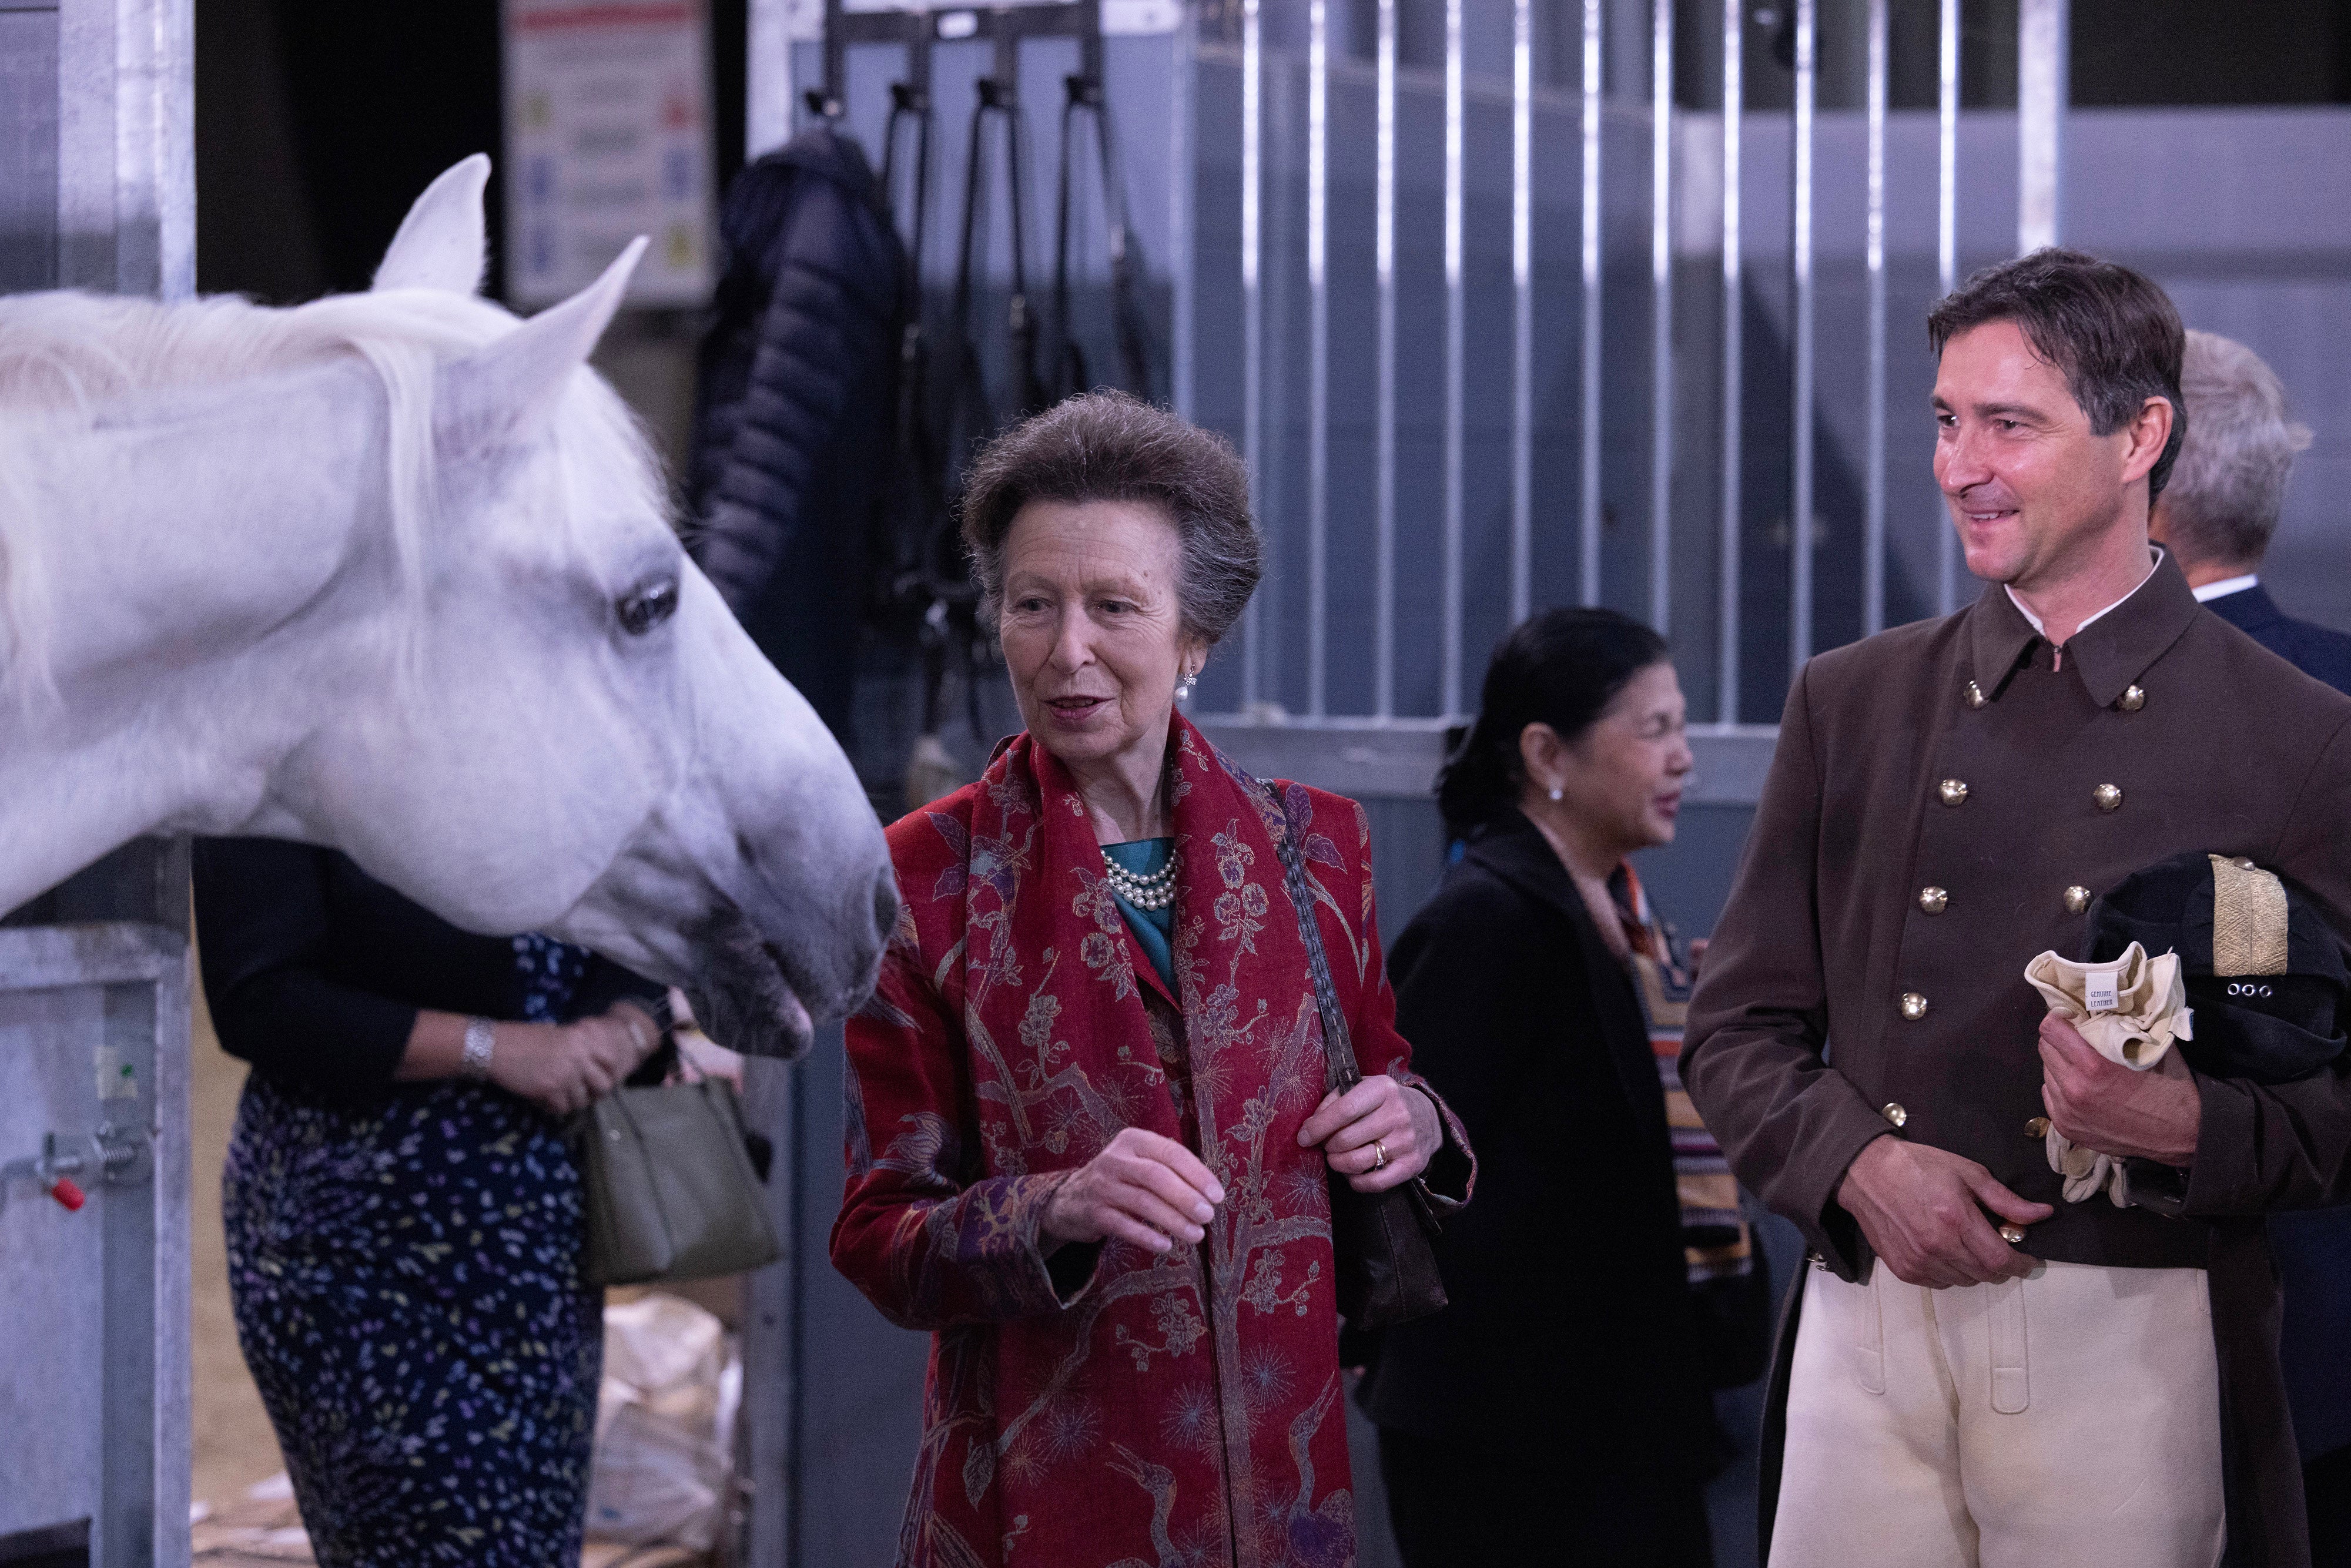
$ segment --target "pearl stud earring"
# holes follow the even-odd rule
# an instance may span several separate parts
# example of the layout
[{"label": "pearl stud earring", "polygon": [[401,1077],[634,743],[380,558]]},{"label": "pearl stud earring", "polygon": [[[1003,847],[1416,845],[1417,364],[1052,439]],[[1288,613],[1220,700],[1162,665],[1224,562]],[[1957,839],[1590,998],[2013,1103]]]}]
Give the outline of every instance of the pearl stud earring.
[{"label": "pearl stud earring", "polygon": [[1563,789],[1555,786],[1548,791],[1549,799],[1556,803],[1563,799]]}]

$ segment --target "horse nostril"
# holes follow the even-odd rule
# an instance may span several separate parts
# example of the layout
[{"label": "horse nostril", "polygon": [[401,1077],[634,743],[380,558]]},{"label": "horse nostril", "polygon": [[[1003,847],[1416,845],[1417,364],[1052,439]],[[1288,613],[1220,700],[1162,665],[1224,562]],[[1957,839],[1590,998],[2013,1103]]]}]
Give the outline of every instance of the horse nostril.
[{"label": "horse nostril", "polygon": [[885,866],[879,874],[875,884],[873,907],[877,935],[886,943],[897,923],[901,904],[893,869]]}]

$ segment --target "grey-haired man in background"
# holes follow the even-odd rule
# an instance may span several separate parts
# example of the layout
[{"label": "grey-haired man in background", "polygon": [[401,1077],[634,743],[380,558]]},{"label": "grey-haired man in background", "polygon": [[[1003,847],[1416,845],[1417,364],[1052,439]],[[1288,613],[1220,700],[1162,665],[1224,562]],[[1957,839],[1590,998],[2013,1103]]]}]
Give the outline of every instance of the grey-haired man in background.
[{"label": "grey-haired man in background", "polygon": [[[2188,330],[2181,381],[2189,429],[2167,486],[2151,508],[2149,538],[2172,550],[2196,598],[2209,609],[2316,679],[2351,694],[2351,635],[2286,616],[2259,583],[2259,570],[2279,520],[2294,454],[2309,445],[2310,432],[2293,421],[2277,375],[2252,350],[2226,337]],[[2277,1213],[2269,1223],[2284,1295],[2281,1358],[2304,1473],[2314,1568],[2351,1568],[2351,1209]]]}]

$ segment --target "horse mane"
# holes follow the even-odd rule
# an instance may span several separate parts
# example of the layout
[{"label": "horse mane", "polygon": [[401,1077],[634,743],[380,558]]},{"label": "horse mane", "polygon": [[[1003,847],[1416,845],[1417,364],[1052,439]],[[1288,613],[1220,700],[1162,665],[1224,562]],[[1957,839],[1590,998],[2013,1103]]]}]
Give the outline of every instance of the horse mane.
[{"label": "horse mane", "polygon": [[[486,347],[520,324],[505,308],[477,298],[436,289],[396,288],[332,296],[290,308],[267,307],[231,294],[177,303],[60,290],[0,298],[0,690],[43,688],[47,615],[30,496],[21,478],[32,446],[89,429],[108,403],[152,390],[221,386],[292,373],[340,359],[362,359],[379,378],[388,401],[390,516],[397,559],[410,593],[423,597],[423,547],[435,498],[433,424],[436,366]],[[666,517],[671,507],[660,464],[644,427],[601,377],[589,377],[567,392],[555,435],[575,495],[626,497]]]}]

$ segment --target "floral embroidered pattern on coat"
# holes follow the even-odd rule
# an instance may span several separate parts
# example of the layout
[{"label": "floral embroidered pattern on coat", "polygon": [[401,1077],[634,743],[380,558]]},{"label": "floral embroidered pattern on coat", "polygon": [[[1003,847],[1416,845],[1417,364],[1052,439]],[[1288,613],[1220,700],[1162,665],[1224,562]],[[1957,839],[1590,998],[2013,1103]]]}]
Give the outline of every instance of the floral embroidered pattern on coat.
[{"label": "floral embroidered pattern on coat", "polygon": [[[1353,1561],[1353,1519],[1336,1341],[1326,1166],[1295,1136],[1323,1094],[1324,1060],[1304,948],[1282,887],[1275,834],[1297,834],[1362,1067],[1419,1086],[1395,1020],[1373,914],[1367,820],[1352,801],[1288,784],[1280,809],[1179,716],[1170,731],[1179,875],[1174,949],[1179,996],[1170,998],[1121,921],[1085,811],[1064,768],[1026,735],[1010,744],[979,781],[889,830],[905,907],[874,998],[848,1027],[847,1190],[831,1245],[835,1264],[893,1322],[935,1332],[925,1427],[898,1562],[946,1567],[1024,1563],[1097,1568],[1336,1568]],[[1115,1240],[1042,1254],[1039,1223],[1055,1187],[1130,1124],[1179,1140],[1201,1155],[1228,1194],[1202,1245],[1155,1256]],[[1468,1145],[1447,1113],[1447,1142],[1464,1155]]]}]

